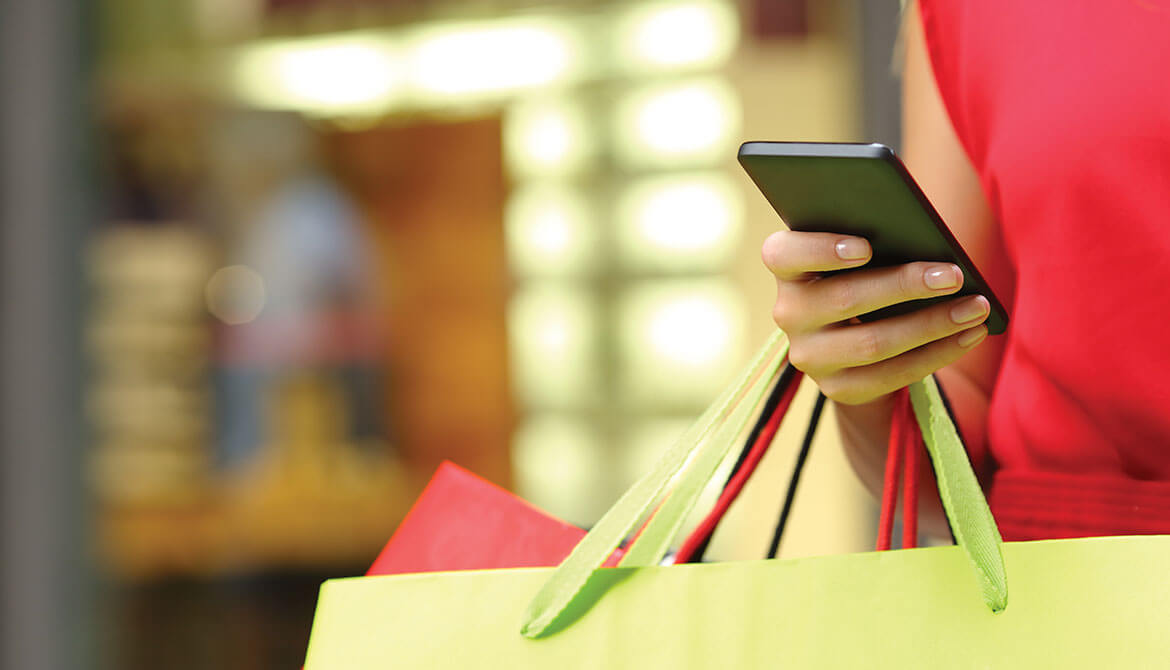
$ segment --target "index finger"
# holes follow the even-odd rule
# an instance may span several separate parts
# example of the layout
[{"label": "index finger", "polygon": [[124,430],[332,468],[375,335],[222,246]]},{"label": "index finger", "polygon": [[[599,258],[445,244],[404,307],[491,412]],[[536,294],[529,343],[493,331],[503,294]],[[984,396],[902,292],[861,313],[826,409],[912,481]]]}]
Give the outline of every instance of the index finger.
[{"label": "index finger", "polygon": [[872,255],[872,249],[864,238],[839,234],[782,230],[774,233],[765,240],[762,250],[763,263],[780,280],[793,280],[805,277],[810,274],[859,267],[868,262]]}]

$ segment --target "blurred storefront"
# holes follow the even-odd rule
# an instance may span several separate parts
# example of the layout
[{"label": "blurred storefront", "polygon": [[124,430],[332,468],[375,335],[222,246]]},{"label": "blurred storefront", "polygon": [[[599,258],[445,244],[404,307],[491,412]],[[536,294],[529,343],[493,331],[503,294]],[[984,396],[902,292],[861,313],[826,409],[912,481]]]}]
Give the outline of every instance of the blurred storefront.
[{"label": "blurred storefront", "polygon": [[[771,284],[758,262],[759,243],[779,224],[735,164],[735,148],[746,139],[860,140],[864,133],[860,9],[852,2],[690,0],[525,2],[322,0],[103,0],[95,11],[94,118],[101,212],[84,248],[86,467],[93,499],[101,668],[295,668],[302,658],[317,586],[323,577],[362,573],[441,459],[453,460],[574,523],[588,526],[702,408],[770,329]],[[855,550],[868,542],[868,500],[848,475],[831,431],[823,431],[784,553],[791,555]],[[715,542],[717,557],[758,556],[777,510],[800,426],[790,426]],[[805,389],[796,412],[813,400]]]}]

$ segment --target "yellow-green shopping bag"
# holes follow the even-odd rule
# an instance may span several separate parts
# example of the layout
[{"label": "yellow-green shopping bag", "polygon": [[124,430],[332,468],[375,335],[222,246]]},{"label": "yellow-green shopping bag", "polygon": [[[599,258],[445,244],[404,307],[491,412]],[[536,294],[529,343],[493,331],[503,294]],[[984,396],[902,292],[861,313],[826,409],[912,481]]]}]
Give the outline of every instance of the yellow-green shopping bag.
[{"label": "yellow-green shopping bag", "polygon": [[[787,348],[779,334],[679,442],[613,506],[559,567],[438,573],[331,580],[323,585],[307,657],[307,670],[397,668],[607,668],[944,668],[1159,667],[1170,666],[1170,579],[1166,574],[1170,536],[1151,536],[1003,543],[932,378],[911,386],[911,400],[937,475],[940,495],[958,545],[820,558],[658,566],[698,496],[777,373]],[[656,510],[617,568],[596,568],[650,510]]]}]

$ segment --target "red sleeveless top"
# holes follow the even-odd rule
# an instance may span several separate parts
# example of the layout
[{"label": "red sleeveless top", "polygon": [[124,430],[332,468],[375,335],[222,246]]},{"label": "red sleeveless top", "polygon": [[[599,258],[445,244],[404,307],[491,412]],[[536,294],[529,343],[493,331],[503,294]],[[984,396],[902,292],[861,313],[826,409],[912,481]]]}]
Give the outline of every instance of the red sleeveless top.
[{"label": "red sleeveless top", "polygon": [[1066,1],[1016,0],[919,0],[929,55],[941,97],[1002,229],[1018,281],[1006,352],[991,401],[987,449],[995,463],[988,496],[1006,540],[1136,533],[1170,533],[1170,0]]}]

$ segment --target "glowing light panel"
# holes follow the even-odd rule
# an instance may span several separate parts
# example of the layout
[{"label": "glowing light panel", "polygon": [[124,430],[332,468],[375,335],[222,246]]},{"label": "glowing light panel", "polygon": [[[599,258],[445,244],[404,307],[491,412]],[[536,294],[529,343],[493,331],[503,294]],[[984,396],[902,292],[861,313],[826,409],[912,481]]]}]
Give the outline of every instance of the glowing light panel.
[{"label": "glowing light panel", "polygon": [[423,31],[413,39],[409,54],[409,68],[412,85],[419,94],[442,98],[458,97],[463,98],[551,86],[571,79],[579,68],[580,50],[575,37],[566,25],[552,20],[506,20],[473,24],[441,26]]},{"label": "glowing light panel", "polygon": [[624,296],[619,307],[620,329],[620,360],[621,386],[626,397],[633,403],[659,405],[703,403],[711,398],[734,370],[742,354],[745,317],[740,297],[727,282],[720,280],[663,280],[643,283]]},{"label": "glowing light panel", "polygon": [[676,166],[680,164],[716,164],[727,158],[737,139],[740,115],[736,95],[726,83],[718,80],[701,80],[652,88],[632,94],[618,106],[616,152],[623,163],[633,166]]},{"label": "glowing light panel", "polygon": [[505,214],[506,235],[511,268],[520,276],[577,276],[589,272],[596,263],[596,234],[589,205],[580,192],[564,186],[534,184],[519,190],[510,197]]},{"label": "glowing light panel", "polygon": [[560,176],[576,173],[588,167],[595,154],[595,141],[585,111],[579,106],[566,101],[544,100],[513,104],[505,118],[505,148],[509,172],[518,177],[537,177]]},{"label": "glowing light panel", "polygon": [[511,300],[508,317],[512,379],[518,398],[527,406],[537,408],[581,407],[596,398],[599,383],[598,345],[599,325],[596,305],[583,290],[542,282],[518,291]]},{"label": "glowing light panel", "polygon": [[512,452],[514,470],[518,492],[522,497],[550,513],[581,525],[588,525],[596,521],[606,506],[604,481],[607,464],[605,446],[592,428],[583,419],[555,414],[537,414],[525,421],[514,434]]},{"label": "glowing light panel", "polygon": [[309,113],[380,112],[390,107],[402,89],[401,57],[386,37],[363,33],[350,33],[330,37],[272,42],[244,49],[235,60],[232,77],[234,89],[246,102],[262,108],[295,109]]},{"label": "glowing light panel", "polygon": [[619,22],[617,29],[621,56],[619,66],[631,71],[648,71],[717,66],[729,58],[738,40],[739,27],[735,8],[725,2],[677,2],[640,5],[629,11]]},{"label": "glowing light panel", "polygon": [[729,261],[737,246],[742,227],[743,211],[740,193],[723,173],[693,173],[676,176],[649,179],[633,184],[620,199],[617,237],[623,263],[636,269],[694,271],[719,269]]}]

